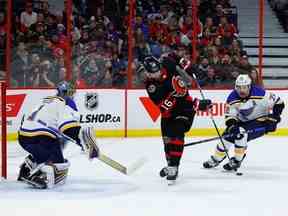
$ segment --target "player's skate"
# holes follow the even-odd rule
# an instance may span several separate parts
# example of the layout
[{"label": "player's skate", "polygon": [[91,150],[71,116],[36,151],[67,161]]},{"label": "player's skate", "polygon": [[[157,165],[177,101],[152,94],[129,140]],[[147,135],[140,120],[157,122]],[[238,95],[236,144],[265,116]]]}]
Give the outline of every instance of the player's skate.
[{"label": "player's skate", "polygon": [[203,163],[203,167],[207,169],[213,168],[218,166],[225,158],[225,156],[222,160],[218,161],[220,160],[215,160],[217,159],[213,156],[211,156],[211,158]]},{"label": "player's skate", "polygon": [[174,184],[176,179],[177,179],[178,175],[178,167],[174,166],[169,166],[168,165],[167,170],[168,171],[166,179],[168,180],[168,185],[170,185]]},{"label": "player's skate", "polygon": [[167,176],[168,174],[168,166],[167,166],[163,168],[162,168],[159,173],[160,177],[162,177],[162,178]]},{"label": "player's skate", "polygon": [[241,165],[242,160],[240,161],[239,161],[234,157],[232,157],[230,161],[227,163],[223,165],[223,167],[225,170],[230,171],[234,170],[236,171]]}]

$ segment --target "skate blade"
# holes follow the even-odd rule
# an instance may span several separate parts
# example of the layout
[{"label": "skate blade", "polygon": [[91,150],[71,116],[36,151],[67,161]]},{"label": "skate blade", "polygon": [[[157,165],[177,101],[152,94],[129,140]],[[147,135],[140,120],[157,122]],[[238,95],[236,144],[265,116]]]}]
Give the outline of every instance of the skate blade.
[{"label": "skate blade", "polygon": [[171,186],[176,184],[176,180],[167,180],[168,182],[168,186]]}]

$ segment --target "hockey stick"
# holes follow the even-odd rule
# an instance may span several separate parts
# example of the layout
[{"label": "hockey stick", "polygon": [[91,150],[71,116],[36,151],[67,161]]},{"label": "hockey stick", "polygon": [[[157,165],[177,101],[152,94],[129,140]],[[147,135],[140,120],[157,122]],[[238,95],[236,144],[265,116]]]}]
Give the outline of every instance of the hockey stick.
[{"label": "hockey stick", "polygon": [[[132,174],[134,172],[142,166],[143,166],[146,161],[146,160],[144,157],[140,158],[136,161],[130,166],[128,167],[123,165],[115,160],[104,154],[100,152],[99,152],[97,157],[96,158],[107,165],[123,174],[128,175]],[[63,138],[69,141],[76,143],[74,140],[64,134],[61,134]]]},{"label": "hockey stick", "polygon": [[[98,149],[98,154],[96,158],[113,168],[126,175],[130,175],[131,174],[143,165],[146,161],[146,159],[145,158],[141,158],[136,161],[133,165],[128,168],[129,167],[124,166],[118,162],[105,155],[100,152],[99,148],[96,144],[95,138],[92,135],[91,137],[91,132],[88,132],[86,135],[86,142],[87,142],[95,146],[96,149]],[[93,128],[87,128],[85,129],[91,130]]]},{"label": "hockey stick", "polygon": [[[209,116],[211,120],[219,138],[224,150],[225,154],[229,161],[229,163],[232,163],[231,158],[228,152],[228,150],[225,145],[223,141],[223,139],[217,126],[212,114],[211,115],[211,111],[209,108]],[[183,69],[178,66],[176,66],[176,69],[179,74],[186,80],[191,80],[191,78],[187,73],[185,70],[187,67]],[[206,99],[201,87],[195,74],[193,73],[192,72],[192,77],[196,83],[198,89],[203,100],[205,100]],[[234,169],[234,171],[236,172],[236,176],[237,175],[243,175],[239,173],[239,174],[237,173],[237,169]]]},{"label": "hockey stick", "polygon": [[[118,162],[104,154],[100,152],[99,152],[96,158],[107,165],[116,170],[122,173],[122,174],[129,175],[131,174],[141,167],[146,161],[147,160],[143,157],[134,162],[130,167],[127,167]],[[37,122],[45,126],[52,131],[57,134],[58,137],[70,142],[74,143],[78,145],[75,140],[66,135],[58,130],[49,126],[44,122],[38,120]],[[98,146],[95,147],[98,148]]]},{"label": "hockey stick", "polygon": [[[184,143],[184,147],[189,146],[191,146],[199,144],[208,142],[220,139],[219,136],[217,136],[215,137],[209,138],[198,141],[192,142],[185,144]],[[263,131],[265,131],[266,128],[265,127],[261,127],[259,128],[258,128],[246,131],[245,133],[241,133],[243,134],[247,134]],[[222,138],[229,138],[233,136],[232,134],[229,134],[222,136]]]}]

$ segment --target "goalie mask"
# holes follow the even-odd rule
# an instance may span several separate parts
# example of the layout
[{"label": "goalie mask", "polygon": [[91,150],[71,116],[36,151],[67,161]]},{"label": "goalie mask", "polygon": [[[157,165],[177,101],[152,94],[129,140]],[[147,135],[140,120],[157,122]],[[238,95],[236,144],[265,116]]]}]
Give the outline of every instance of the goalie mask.
[{"label": "goalie mask", "polygon": [[145,71],[144,73],[146,78],[149,79],[160,79],[162,74],[161,73],[161,65],[159,61],[154,57],[153,56],[149,56],[144,59],[143,65],[145,69]]},{"label": "goalie mask", "polygon": [[237,78],[235,82],[235,89],[241,98],[245,98],[249,96],[251,87],[252,80],[251,79],[247,74],[240,74]]},{"label": "goalie mask", "polygon": [[76,91],[75,84],[75,82],[71,81],[69,82],[67,81],[64,81],[60,82],[57,86],[57,96],[62,97],[73,97]]}]

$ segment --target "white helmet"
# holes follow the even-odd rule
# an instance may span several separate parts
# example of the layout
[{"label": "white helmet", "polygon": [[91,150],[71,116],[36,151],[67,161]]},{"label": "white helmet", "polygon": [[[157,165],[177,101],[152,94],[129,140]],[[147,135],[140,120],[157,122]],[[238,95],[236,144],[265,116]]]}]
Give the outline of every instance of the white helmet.
[{"label": "white helmet", "polygon": [[252,81],[250,77],[248,76],[250,75],[244,74],[240,74],[237,78],[235,82],[235,88],[237,92],[240,96],[241,97],[247,97],[249,94],[251,86]]},{"label": "white helmet", "polygon": [[250,77],[248,76],[250,75],[244,74],[240,74],[237,78],[235,83],[235,87],[236,86],[251,85],[252,81]]}]

